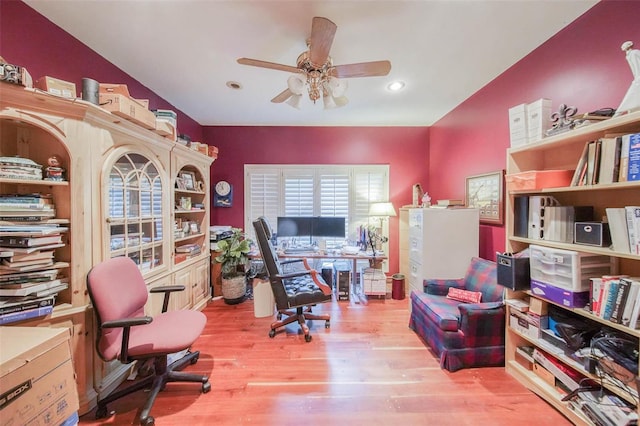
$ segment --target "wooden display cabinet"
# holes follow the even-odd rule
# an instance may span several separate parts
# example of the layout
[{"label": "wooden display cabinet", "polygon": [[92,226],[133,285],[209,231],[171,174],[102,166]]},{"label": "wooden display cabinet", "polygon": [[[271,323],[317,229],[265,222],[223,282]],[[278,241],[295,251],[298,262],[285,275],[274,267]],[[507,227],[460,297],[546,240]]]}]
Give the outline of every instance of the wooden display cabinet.
[{"label": "wooden display cabinet", "polygon": [[[596,218],[606,217],[605,208],[640,205],[640,181],[604,184],[523,190],[507,190],[506,209],[506,248],[508,252],[520,252],[531,244],[609,256],[617,259],[619,273],[640,276],[640,256],[628,253],[616,252],[610,248],[530,239],[514,235],[514,196],[547,195],[555,197],[561,205],[578,206],[593,205]],[[612,118],[558,135],[553,136],[532,144],[509,149],[507,153],[507,174],[535,171],[554,170],[574,170],[579,161],[585,144],[611,134],[640,132],[640,111],[630,114]],[[531,346],[542,349],[540,341],[524,335],[509,326],[509,313],[512,308],[508,306],[507,312],[506,347],[506,370],[527,387],[546,400],[573,422],[577,424],[587,423],[583,413],[572,410],[566,402],[561,401],[562,394],[539,378],[532,370],[528,369],[517,350],[518,346]],[[634,338],[640,337],[640,331],[604,320],[581,308],[571,309],[555,304],[560,308],[572,313],[575,317],[583,317],[622,332]],[[596,376],[587,372],[584,367],[566,356],[550,354],[563,364],[599,382]],[[607,389],[635,405],[638,398],[605,382]],[[522,298],[524,293],[508,291],[507,298]],[[527,297],[536,298],[531,292],[526,292]]]},{"label": "wooden display cabinet", "polygon": [[[50,316],[15,323],[20,325],[35,326],[68,327],[72,332],[73,356],[80,401],[80,415],[95,407],[97,395],[103,396],[119,385],[132,367],[118,362],[104,363],[95,352],[95,328],[93,312],[86,287],[86,277],[92,266],[114,256],[129,256],[139,265],[149,288],[163,285],[184,284],[186,291],[172,294],[170,309],[203,309],[211,296],[209,289],[209,249],[208,244],[210,167],[214,158],[175,143],[90,103],[77,99],[67,99],[19,86],[0,84],[0,156],[22,156],[44,165],[53,154],[58,157],[64,170],[64,181],[30,181],[0,178],[0,194],[52,193],[55,204],[57,221],[70,229],[62,236],[66,246],[56,249],[55,258],[62,272],[69,280],[69,288],[59,293],[53,312]],[[196,187],[184,190],[200,208],[182,215],[197,225],[185,241],[200,245],[200,254],[178,263],[174,261],[175,246],[184,242],[173,233],[176,177],[182,171],[194,174]],[[151,314],[161,312],[162,300],[151,294],[146,310]]]}]

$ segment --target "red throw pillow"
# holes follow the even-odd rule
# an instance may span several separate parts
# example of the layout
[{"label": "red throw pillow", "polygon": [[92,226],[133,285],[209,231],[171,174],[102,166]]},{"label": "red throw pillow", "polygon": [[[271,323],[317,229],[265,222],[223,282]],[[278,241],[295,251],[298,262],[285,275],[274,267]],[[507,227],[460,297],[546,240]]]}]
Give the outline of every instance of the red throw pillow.
[{"label": "red throw pillow", "polygon": [[472,303],[480,303],[482,294],[481,292],[475,292],[457,288],[450,287],[448,292],[447,297],[448,298],[463,302]]}]

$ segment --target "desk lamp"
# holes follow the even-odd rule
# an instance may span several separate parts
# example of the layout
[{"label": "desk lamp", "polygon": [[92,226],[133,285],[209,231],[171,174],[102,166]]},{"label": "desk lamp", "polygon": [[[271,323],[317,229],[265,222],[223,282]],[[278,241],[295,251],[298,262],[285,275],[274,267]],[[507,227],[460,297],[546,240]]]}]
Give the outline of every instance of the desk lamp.
[{"label": "desk lamp", "polygon": [[[397,215],[392,203],[390,202],[379,202],[377,203],[371,203],[369,211],[369,216],[377,217],[380,221],[379,232],[379,237],[380,241],[376,241],[376,246],[379,243],[386,242],[386,238],[382,237],[382,233],[383,223],[386,218]],[[374,242],[371,240],[372,250],[375,252]]]}]

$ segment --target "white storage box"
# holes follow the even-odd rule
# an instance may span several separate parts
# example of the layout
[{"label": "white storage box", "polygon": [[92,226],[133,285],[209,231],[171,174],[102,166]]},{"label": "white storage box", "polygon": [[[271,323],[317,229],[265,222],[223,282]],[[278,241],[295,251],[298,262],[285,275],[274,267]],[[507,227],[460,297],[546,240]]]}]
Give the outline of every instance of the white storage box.
[{"label": "white storage box", "polygon": [[386,295],[386,276],[383,271],[379,269],[369,268],[363,268],[360,275],[362,282],[361,286],[365,295]]},{"label": "white storage box", "polygon": [[598,255],[534,245],[530,245],[530,273],[532,281],[536,281],[573,292],[589,291],[590,278],[615,273],[615,261],[609,256]]},{"label": "white storage box", "polygon": [[509,123],[511,147],[514,147],[526,144],[528,140],[527,131],[528,133],[527,116],[527,104],[520,104],[509,109]]},{"label": "white storage box", "polygon": [[551,127],[552,101],[548,99],[543,98],[527,105],[527,110],[528,142],[531,143],[541,140],[545,136],[545,132]]}]

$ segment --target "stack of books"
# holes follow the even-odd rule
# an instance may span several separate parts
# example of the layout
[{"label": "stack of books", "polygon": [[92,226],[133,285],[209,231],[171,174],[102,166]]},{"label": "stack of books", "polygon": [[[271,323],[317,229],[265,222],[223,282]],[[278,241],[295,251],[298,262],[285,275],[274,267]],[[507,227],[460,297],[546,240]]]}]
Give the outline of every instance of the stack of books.
[{"label": "stack of books", "polygon": [[56,213],[51,194],[29,194],[25,195],[15,194],[4,194],[0,196],[0,220],[7,221],[13,221],[28,222],[41,221],[55,217]]},{"label": "stack of books", "polygon": [[68,278],[59,275],[59,269],[69,265],[55,260],[55,248],[64,247],[62,233],[69,229],[56,223],[26,223],[22,221],[0,223],[0,325],[42,316],[52,313],[56,298],[59,292],[68,288]]},{"label": "stack of books", "polygon": [[29,159],[16,156],[14,157],[0,157],[0,177],[3,178],[17,179],[34,180],[42,180],[43,177],[42,172],[42,166]]}]

